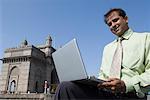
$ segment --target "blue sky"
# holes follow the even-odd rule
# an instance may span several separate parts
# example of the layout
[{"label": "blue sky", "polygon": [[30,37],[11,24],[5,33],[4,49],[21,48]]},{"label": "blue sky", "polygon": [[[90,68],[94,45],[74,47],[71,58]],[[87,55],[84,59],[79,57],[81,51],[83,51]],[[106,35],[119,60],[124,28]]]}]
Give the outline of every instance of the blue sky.
[{"label": "blue sky", "polygon": [[[67,42],[74,38],[76,38],[78,42],[83,60],[87,69],[88,73],[91,75],[97,75],[100,67],[103,49],[106,44],[112,41],[115,37],[110,31],[106,25],[103,20],[103,15],[111,8],[117,7],[118,8],[122,8],[126,11],[129,18],[129,26],[134,30],[139,32],[150,31],[150,7],[149,9],[150,1],[148,0],[0,0],[0,58],[3,58],[3,53],[6,48],[18,47],[24,39],[27,39],[29,45],[34,44],[32,45],[37,45],[44,44],[47,36],[50,34],[53,40],[53,45],[56,49],[63,45]],[[0,70],[2,65],[0,64]]]}]

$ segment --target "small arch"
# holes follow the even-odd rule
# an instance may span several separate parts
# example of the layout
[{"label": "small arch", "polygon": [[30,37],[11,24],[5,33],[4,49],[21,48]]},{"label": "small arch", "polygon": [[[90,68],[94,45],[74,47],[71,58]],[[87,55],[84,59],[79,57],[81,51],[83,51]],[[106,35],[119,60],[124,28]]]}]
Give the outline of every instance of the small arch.
[{"label": "small arch", "polygon": [[10,82],[9,91],[9,92],[13,94],[14,92],[15,94],[16,88],[16,82],[17,81],[13,80]]}]

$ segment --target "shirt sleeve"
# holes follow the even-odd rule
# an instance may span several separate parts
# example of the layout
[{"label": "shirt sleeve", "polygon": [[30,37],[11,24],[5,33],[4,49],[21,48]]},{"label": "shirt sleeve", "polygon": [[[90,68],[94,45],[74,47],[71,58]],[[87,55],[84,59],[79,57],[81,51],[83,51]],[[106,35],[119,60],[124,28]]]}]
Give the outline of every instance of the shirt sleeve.
[{"label": "shirt sleeve", "polygon": [[107,66],[106,59],[106,45],[103,52],[103,56],[102,54],[103,58],[102,56],[102,62],[100,68],[99,74],[98,78],[104,80],[105,80],[109,77],[105,74],[107,73],[104,73],[103,69]]},{"label": "shirt sleeve", "polygon": [[134,88],[136,91],[138,96],[141,97],[145,94],[141,94],[143,93],[147,93],[150,89],[149,87],[150,85],[150,34],[148,34],[146,35],[145,44],[145,49],[144,58],[144,62],[143,62],[145,66],[145,72],[139,75],[136,75],[129,80],[127,80],[125,81],[126,87],[126,92],[129,92],[133,90]]}]

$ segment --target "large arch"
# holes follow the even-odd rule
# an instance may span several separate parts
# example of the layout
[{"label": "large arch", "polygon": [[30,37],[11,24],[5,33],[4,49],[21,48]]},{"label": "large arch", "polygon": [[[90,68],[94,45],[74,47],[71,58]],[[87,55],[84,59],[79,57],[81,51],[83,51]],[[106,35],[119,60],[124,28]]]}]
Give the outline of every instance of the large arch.
[{"label": "large arch", "polygon": [[11,93],[16,93],[17,92],[18,82],[19,78],[19,74],[20,72],[18,67],[17,66],[13,66],[10,70],[9,78],[8,83],[9,83],[8,86],[8,92]]}]

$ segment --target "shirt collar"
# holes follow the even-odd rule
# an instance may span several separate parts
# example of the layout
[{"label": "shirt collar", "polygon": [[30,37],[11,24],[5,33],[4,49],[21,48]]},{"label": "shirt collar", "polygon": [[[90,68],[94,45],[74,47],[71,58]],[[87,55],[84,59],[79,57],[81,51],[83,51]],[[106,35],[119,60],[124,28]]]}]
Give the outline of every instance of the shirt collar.
[{"label": "shirt collar", "polygon": [[[126,40],[128,40],[131,36],[133,33],[132,29],[129,28],[121,37]],[[118,41],[118,37],[117,36],[116,43]]]},{"label": "shirt collar", "polygon": [[134,32],[130,29],[128,29],[122,36],[123,38],[127,40],[128,39],[130,38],[133,33]]}]

